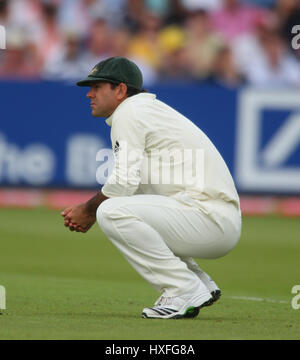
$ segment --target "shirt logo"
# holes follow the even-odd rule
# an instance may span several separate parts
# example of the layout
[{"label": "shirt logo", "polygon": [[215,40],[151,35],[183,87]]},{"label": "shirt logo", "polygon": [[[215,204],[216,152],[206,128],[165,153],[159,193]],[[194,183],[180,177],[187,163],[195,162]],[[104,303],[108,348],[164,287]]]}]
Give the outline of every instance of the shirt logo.
[{"label": "shirt logo", "polygon": [[120,149],[120,145],[118,141],[116,141],[114,148],[114,152],[116,155],[117,151],[118,153]]}]

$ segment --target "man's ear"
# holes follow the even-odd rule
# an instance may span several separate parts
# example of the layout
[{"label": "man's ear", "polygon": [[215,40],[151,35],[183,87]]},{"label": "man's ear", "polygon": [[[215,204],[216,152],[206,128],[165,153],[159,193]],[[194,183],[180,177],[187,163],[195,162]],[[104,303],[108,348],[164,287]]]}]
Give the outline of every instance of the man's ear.
[{"label": "man's ear", "polygon": [[120,83],[118,87],[117,93],[117,97],[120,101],[121,100],[127,97],[127,85],[124,83]]}]

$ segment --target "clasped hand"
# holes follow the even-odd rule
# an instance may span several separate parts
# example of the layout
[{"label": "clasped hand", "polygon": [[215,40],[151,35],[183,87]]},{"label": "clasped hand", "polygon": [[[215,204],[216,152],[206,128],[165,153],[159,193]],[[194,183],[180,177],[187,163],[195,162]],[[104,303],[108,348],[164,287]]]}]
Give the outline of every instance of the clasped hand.
[{"label": "clasped hand", "polygon": [[82,232],[84,233],[86,232],[92,227],[96,220],[96,215],[94,214],[89,214],[84,203],[76,205],[66,208],[61,214],[64,218],[64,225],[69,228],[70,231]]}]

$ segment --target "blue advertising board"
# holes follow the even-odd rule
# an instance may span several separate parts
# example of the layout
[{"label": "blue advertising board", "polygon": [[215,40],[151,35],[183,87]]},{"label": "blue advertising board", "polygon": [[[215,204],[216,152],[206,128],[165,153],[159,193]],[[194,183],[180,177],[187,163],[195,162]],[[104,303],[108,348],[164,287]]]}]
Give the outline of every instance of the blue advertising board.
[{"label": "blue advertising board", "polygon": [[[151,88],[148,91],[155,93],[157,97],[188,117],[208,135],[223,156],[235,180],[239,191],[244,192],[300,193],[300,91],[280,90],[229,89],[211,84],[167,84]],[[92,118],[88,101],[86,97],[88,89],[60,83],[44,82],[24,83],[16,82],[0,83],[1,108],[0,119],[0,185],[5,186],[69,187],[84,188],[100,187],[96,180],[96,171],[99,166],[96,156],[97,151],[104,148],[111,148],[109,127],[102,118]]]}]

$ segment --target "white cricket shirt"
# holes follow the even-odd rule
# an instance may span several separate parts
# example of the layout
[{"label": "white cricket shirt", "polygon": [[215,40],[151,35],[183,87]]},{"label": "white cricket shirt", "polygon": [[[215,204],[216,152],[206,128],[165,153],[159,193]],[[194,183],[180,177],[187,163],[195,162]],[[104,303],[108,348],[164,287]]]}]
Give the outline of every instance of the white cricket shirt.
[{"label": "white cricket shirt", "polygon": [[189,206],[202,206],[206,200],[217,199],[233,203],[239,210],[239,198],[231,175],[222,157],[211,141],[194,123],[174,109],[157,99],[155,94],[147,93],[142,93],[128,98],[119,105],[114,112],[106,121],[111,128],[111,140],[115,158],[114,168],[109,178],[102,188],[102,193],[108,197],[130,196],[136,194],[153,194],[173,197]]}]

